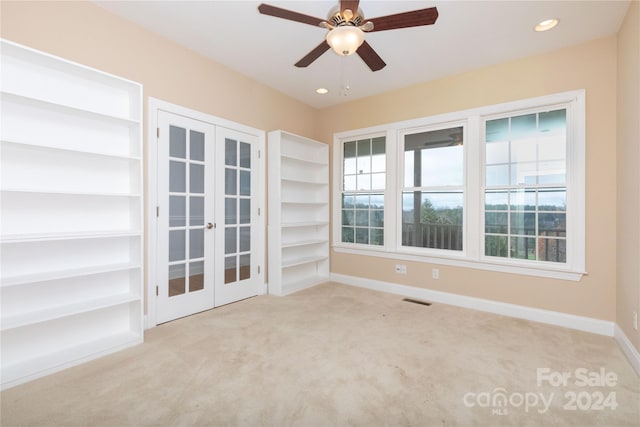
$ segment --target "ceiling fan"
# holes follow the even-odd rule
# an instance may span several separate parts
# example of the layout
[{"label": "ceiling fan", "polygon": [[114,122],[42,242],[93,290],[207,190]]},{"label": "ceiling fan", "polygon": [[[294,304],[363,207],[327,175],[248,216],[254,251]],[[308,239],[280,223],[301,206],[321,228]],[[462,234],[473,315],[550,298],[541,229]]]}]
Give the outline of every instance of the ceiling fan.
[{"label": "ceiling fan", "polygon": [[325,40],[296,63],[296,67],[306,67],[315,61],[325,52],[331,48],[338,54],[345,56],[357,53],[373,72],[385,68],[386,64],[382,59],[364,39],[364,32],[372,32],[428,25],[434,24],[438,17],[438,12],[436,7],[400,13],[366,20],[359,6],[359,1],[340,0],[339,5],[331,9],[326,20],[266,4],[260,4],[258,10],[262,14],[329,29]]}]

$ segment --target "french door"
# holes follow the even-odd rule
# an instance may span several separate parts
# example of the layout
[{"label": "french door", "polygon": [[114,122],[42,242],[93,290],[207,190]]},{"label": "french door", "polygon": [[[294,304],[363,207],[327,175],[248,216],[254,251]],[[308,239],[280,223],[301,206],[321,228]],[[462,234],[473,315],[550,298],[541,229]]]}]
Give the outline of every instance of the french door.
[{"label": "french door", "polygon": [[216,252],[221,255],[216,256],[216,270],[219,274],[215,289],[216,306],[222,305],[252,296],[264,291],[264,283],[261,266],[264,255],[264,227],[260,226],[261,211],[260,202],[260,163],[257,137],[222,127],[216,127],[216,145],[218,157],[224,161],[217,161],[217,192],[224,195],[224,203],[218,203],[218,218],[225,218],[218,226],[219,237],[223,232],[225,237],[216,239]]},{"label": "french door", "polygon": [[264,229],[261,225],[262,203],[260,180],[261,167],[259,142],[257,137],[185,116],[158,110],[157,117],[158,134],[157,159],[157,195],[156,312],[156,323],[161,323],[253,296],[263,292],[264,283],[261,267],[264,256]]}]

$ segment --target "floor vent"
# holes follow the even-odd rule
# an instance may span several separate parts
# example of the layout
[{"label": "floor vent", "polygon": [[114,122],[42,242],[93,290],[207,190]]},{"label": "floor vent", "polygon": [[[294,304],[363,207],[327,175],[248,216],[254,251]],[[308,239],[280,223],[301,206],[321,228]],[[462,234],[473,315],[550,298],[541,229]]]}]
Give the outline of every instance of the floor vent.
[{"label": "floor vent", "polygon": [[432,303],[424,301],[417,300],[408,298],[404,298],[403,301],[412,303],[417,304],[428,306],[432,305]]}]

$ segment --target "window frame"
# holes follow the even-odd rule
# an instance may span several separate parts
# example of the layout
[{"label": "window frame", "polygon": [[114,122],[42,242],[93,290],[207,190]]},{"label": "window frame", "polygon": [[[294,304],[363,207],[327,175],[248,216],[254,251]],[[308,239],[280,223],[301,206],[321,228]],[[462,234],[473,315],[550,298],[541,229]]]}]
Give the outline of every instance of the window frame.
[{"label": "window frame", "polygon": [[[388,154],[389,156],[388,140],[389,136],[387,132],[377,132],[373,131],[365,134],[359,133],[354,133],[350,137],[348,133],[342,138],[339,144],[334,144],[334,148],[339,146],[339,149],[334,149],[334,173],[338,172],[339,180],[334,179],[333,192],[334,196],[333,213],[333,223],[334,225],[333,242],[341,246],[353,248],[361,248],[367,250],[367,248],[383,248],[387,243],[387,223],[388,201],[387,197],[389,181],[389,174],[387,169],[389,165]],[[344,143],[349,142],[367,139],[373,139],[381,137],[385,138],[385,187],[382,191],[378,189],[346,191],[343,189],[344,175]],[[373,245],[369,243],[357,243],[354,234],[354,242],[342,242],[342,195],[345,193],[362,194],[383,194],[384,199],[383,240],[385,245]],[[367,228],[371,230],[370,224]]]},{"label": "window frame", "polygon": [[[333,236],[332,247],[335,252],[462,267],[574,281],[580,280],[585,271],[585,220],[586,200],[585,196],[586,142],[586,93],[581,89],[510,102],[348,131],[334,134],[333,149]],[[497,116],[515,116],[521,112],[558,107],[567,109],[566,185],[567,193],[567,263],[560,263],[484,256],[484,209],[485,175],[484,121]],[[418,132],[422,129],[446,127],[458,123],[464,123],[464,174],[463,251],[456,251],[402,246],[401,231],[402,206],[404,143],[404,135]],[[342,142],[354,139],[386,135],[385,146],[387,157],[384,218],[384,246],[374,246],[341,242],[341,224]]]},{"label": "window frame", "polygon": [[[467,166],[468,162],[467,149],[467,140],[468,120],[466,119],[435,123],[409,129],[403,129],[397,132],[397,188],[396,190],[399,200],[396,204],[397,217],[401,220],[396,222],[396,230],[397,240],[396,251],[407,254],[440,256],[458,258],[465,258],[467,249],[466,238],[467,232],[466,228],[468,223],[466,211],[468,206],[467,201],[468,175]],[[405,168],[404,156],[405,152],[405,137],[412,134],[442,130],[455,127],[462,127],[463,139],[463,156],[462,163],[463,171],[462,184],[458,186],[422,186],[418,188],[431,188],[435,191],[440,190],[444,191],[453,188],[461,188],[463,195],[463,218],[462,222],[463,244],[463,248],[460,252],[446,249],[402,245],[403,194],[406,188],[404,184]]]}]

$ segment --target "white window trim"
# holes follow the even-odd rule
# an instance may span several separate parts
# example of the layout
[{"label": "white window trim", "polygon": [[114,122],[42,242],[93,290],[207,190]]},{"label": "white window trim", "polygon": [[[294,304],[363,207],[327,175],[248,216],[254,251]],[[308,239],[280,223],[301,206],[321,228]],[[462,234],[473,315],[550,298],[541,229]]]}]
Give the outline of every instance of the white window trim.
[{"label": "white window trim", "polygon": [[[468,206],[467,197],[469,186],[467,167],[469,163],[468,161],[467,146],[468,121],[466,117],[465,119],[432,124],[417,128],[407,129],[400,130],[397,134],[397,152],[398,158],[396,175],[399,177],[396,189],[396,193],[401,199],[405,188],[402,179],[404,176],[404,140],[406,135],[443,129],[457,127],[463,127],[463,182],[462,186],[463,196],[463,249],[460,251],[456,251],[433,248],[403,246],[401,239],[398,239],[396,246],[396,252],[404,252],[427,256],[431,255],[457,258],[458,257],[468,258],[466,241],[468,220],[466,212]],[[402,236],[402,220],[396,223],[395,236]],[[398,218],[402,218],[402,202],[395,205]],[[450,188],[442,187],[442,190],[450,190]]]},{"label": "white window trim", "polygon": [[[333,248],[335,252],[462,267],[541,277],[578,281],[585,273],[585,218],[586,202],[585,198],[586,136],[585,129],[586,99],[585,90],[577,90],[461,111],[343,132],[334,134],[333,149]],[[485,257],[481,246],[483,241],[482,220],[484,208],[481,202],[484,188],[482,137],[481,125],[483,117],[554,105],[567,104],[569,144],[567,155],[567,218],[571,219],[567,225],[567,263],[561,264]],[[402,146],[402,135],[426,127],[443,125],[449,123],[465,123],[465,211],[463,231],[465,236],[463,252],[402,247],[399,239],[397,220],[402,189],[401,174],[403,157],[398,153]],[[359,244],[346,244],[341,242],[342,142],[354,138],[386,135],[387,177],[385,195],[385,246],[371,246]]]}]

